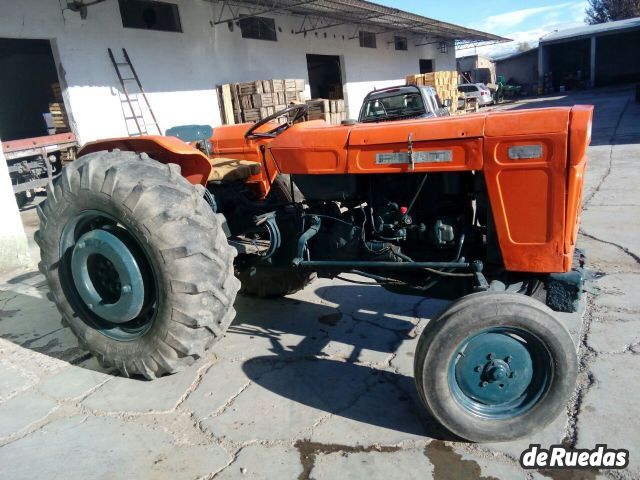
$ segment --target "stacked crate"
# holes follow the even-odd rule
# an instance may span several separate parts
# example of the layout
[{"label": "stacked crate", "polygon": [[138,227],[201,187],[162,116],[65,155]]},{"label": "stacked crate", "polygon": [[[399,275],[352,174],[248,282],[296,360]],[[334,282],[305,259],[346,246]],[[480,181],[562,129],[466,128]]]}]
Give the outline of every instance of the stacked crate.
[{"label": "stacked crate", "polygon": [[455,71],[439,71],[430,73],[409,75],[405,78],[408,85],[431,86],[435,88],[437,93],[441,100],[451,99],[451,113],[455,112],[457,108],[457,101],[459,94],[458,89],[458,73]]},{"label": "stacked crate", "polygon": [[233,124],[258,121],[283,109],[293,103],[304,103],[304,79],[272,79],[221,85],[218,90],[220,100],[221,116],[224,124]]},{"label": "stacked crate", "polygon": [[308,120],[324,120],[329,123],[338,125],[347,118],[345,106],[345,101],[342,99],[313,99],[307,101],[308,111]]},{"label": "stacked crate", "polygon": [[70,132],[69,121],[62,96],[61,88],[58,82],[51,85],[54,102],[49,103],[49,111],[52,117],[53,123],[56,133],[65,133]]}]

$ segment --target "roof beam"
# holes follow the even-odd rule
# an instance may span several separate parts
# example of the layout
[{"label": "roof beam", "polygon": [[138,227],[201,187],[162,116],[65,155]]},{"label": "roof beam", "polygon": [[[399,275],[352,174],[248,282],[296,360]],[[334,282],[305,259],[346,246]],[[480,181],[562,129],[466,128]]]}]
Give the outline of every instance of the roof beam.
[{"label": "roof beam", "polygon": [[[223,6],[215,24],[226,23],[239,19],[241,9],[248,9],[248,16],[257,16],[270,13],[285,13],[303,17],[302,25],[294,34],[304,34],[314,31],[348,24],[371,27],[374,32],[385,33],[404,31],[420,35],[437,36],[447,40],[493,41],[498,42],[509,40],[492,34],[452,24],[363,0],[231,0],[208,0]],[[228,18],[223,17],[226,9],[232,15]]]},{"label": "roof beam", "polygon": [[[236,21],[242,18],[254,17],[270,13],[274,13],[287,10],[288,9],[316,2],[318,0],[309,0],[299,1],[292,4],[280,5],[276,6],[279,2],[275,0],[271,7],[255,11],[249,14],[239,14],[241,7],[239,6],[236,14],[235,15],[229,4],[231,2],[224,1],[220,16],[218,20],[214,22],[214,25],[222,24]],[[223,20],[221,19],[225,4],[229,8],[232,16]]]}]

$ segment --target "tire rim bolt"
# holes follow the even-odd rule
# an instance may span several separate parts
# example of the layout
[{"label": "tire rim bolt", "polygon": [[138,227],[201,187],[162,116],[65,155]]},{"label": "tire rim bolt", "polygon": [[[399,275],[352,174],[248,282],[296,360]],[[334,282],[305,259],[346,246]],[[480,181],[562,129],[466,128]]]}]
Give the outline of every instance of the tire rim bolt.
[{"label": "tire rim bolt", "polygon": [[123,294],[127,294],[131,292],[131,286],[127,284],[126,284],[121,287],[121,290]]},{"label": "tire rim bolt", "polygon": [[475,372],[480,372],[482,369],[482,365],[477,365],[474,369]]},{"label": "tire rim bolt", "polygon": [[505,360],[506,363],[510,363],[512,360],[512,355],[511,357],[510,355],[506,357]]},{"label": "tire rim bolt", "polygon": [[493,353],[489,353],[487,356],[488,361],[489,360],[493,360],[494,359],[494,355]]},{"label": "tire rim bolt", "polygon": [[488,384],[488,382],[486,381],[482,381],[480,385],[482,387],[486,387]]},{"label": "tire rim bolt", "polygon": [[76,244],[76,248],[81,249],[85,248],[85,246],[86,246],[84,242],[80,242]]}]

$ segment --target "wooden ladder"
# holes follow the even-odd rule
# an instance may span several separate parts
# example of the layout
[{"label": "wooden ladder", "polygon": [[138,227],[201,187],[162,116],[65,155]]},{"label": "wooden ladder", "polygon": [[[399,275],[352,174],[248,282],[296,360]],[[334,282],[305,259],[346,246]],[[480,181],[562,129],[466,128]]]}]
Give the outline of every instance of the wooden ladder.
[{"label": "wooden ladder", "polygon": [[[128,117],[123,107],[128,132],[130,136],[134,136],[155,134],[153,130],[157,130],[157,135],[163,135],[135,69],[125,48],[122,48],[124,62],[117,62],[110,47],[108,51],[109,56],[119,80],[125,99],[120,101],[127,104],[132,115]],[[137,132],[130,133],[129,124],[130,119],[134,121],[137,128]],[[137,91],[131,91],[130,88],[137,89]],[[133,86],[130,82],[136,82]],[[149,113],[145,118],[145,112]],[[125,71],[128,67],[129,72]]]}]

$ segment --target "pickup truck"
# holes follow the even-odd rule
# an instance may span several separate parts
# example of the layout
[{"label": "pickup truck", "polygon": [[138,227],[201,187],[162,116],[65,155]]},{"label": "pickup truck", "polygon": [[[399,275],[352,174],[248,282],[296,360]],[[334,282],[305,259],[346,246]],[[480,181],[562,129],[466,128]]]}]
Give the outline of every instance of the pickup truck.
[{"label": "pickup truck", "polygon": [[388,121],[413,118],[424,118],[448,116],[449,112],[450,100],[441,102],[434,88],[429,86],[404,85],[371,91],[364,99],[359,116],[358,121],[362,123]]}]

